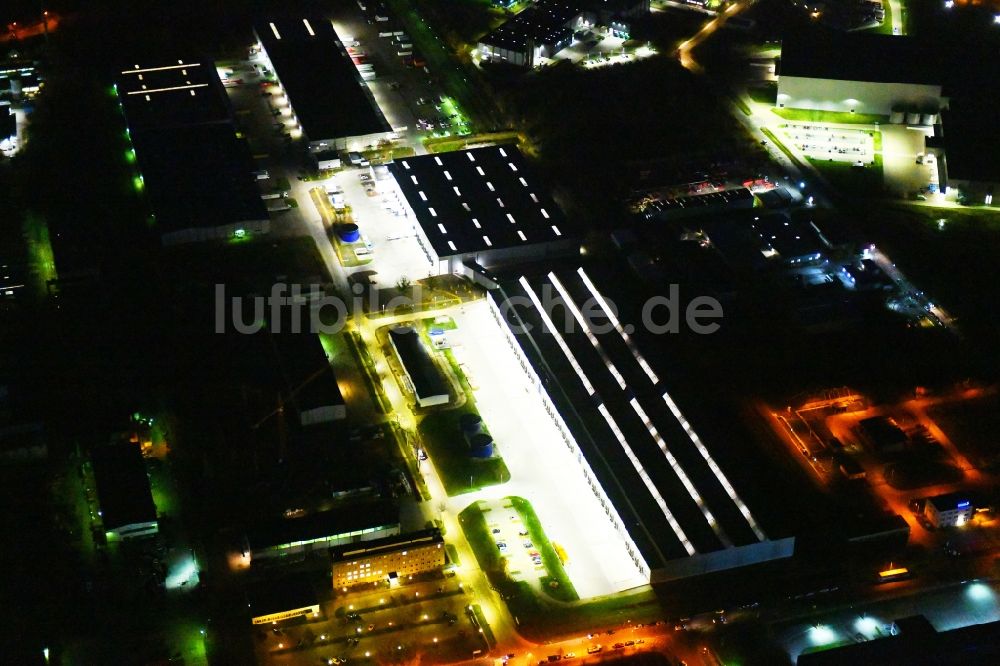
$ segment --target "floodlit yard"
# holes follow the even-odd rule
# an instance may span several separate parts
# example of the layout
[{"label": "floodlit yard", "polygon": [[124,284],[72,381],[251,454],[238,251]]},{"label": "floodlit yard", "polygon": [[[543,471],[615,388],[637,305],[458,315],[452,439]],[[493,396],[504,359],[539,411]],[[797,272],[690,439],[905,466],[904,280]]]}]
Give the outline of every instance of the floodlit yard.
[{"label": "floodlit yard", "polygon": [[613,528],[600,504],[587,484],[574,455],[570,453],[499,327],[494,321],[485,300],[465,304],[454,316],[458,327],[453,338],[457,356],[476,379],[476,405],[501,451],[511,475],[511,482],[479,491],[476,498],[495,499],[516,495],[530,501],[546,534],[566,551],[566,572],[581,598],[617,592],[644,584],[627,553],[622,539]]},{"label": "floodlit yard", "polygon": [[922,160],[923,164],[917,164],[917,155],[924,152],[925,129],[911,129],[905,125],[886,125],[882,127],[883,147],[883,162],[886,186],[890,191],[899,196],[911,195],[921,188],[926,188],[929,184],[938,182],[937,168],[933,156]]},{"label": "floodlit yard", "polygon": [[372,243],[372,261],[362,270],[376,270],[379,287],[392,287],[403,276],[415,281],[430,275],[431,264],[416,238],[416,219],[392,177],[376,182],[376,195],[367,196],[360,176],[369,170],[352,168],[337,173],[322,184],[326,185],[339,184],[343,189],[345,202],[351,206],[354,222],[359,225],[361,234]]}]

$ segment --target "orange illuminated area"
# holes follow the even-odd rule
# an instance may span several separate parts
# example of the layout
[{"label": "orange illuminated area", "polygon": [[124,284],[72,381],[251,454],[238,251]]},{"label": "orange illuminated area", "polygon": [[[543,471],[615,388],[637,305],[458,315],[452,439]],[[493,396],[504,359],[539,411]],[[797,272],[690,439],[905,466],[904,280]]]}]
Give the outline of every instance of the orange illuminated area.
[{"label": "orange illuminated area", "polygon": [[878,572],[881,580],[889,580],[899,578],[909,574],[908,568],[904,567],[897,567]]},{"label": "orange illuminated area", "polygon": [[49,11],[45,11],[42,17],[35,21],[27,23],[14,22],[7,25],[7,30],[2,34],[0,34],[0,43],[11,41],[20,41],[50,33],[54,31],[58,28],[62,18],[54,12]]},{"label": "orange illuminated area", "polygon": [[[831,493],[845,492],[846,483],[854,483],[856,489],[865,488],[882,508],[903,517],[909,525],[911,542],[938,547],[943,537],[925,517],[923,509],[914,508],[921,499],[961,491],[982,490],[988,487],[986,475],[980,469],[988,459],[982,452],[986,445],[975,441],[974,436],[959,427],[966,419],[981,421],[980,412],[991,410],[997,398],[997,386],[970,386],[963,384],[951,389],[933,392],[918,386],[909,396],[895,402],[871,404],[867,397],[845,387],[817,392],[783,408],[760,405],[759,411],[787,448],[789,455],[801,465],[817,486]],[[992,525],[995,520],[990,512],[977,513],[968,524],[977,529]],[[880,573],[879,581],[896,579]]]}]

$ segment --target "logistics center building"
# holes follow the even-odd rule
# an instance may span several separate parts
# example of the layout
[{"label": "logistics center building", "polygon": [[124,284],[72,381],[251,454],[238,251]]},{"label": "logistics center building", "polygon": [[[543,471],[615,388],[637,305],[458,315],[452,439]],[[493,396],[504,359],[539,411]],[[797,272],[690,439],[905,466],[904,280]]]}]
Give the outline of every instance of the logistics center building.
[{"label": "logistics center building", "polygon": [[302,18],[276,18],[258,24],[253,31],[261,54],[277,77],[280,87],[313,155],[335,150],[362,150],[391,136],[392,130],[329,20],[316,17]]},{"label": "logistics center building", "polygon": [[165,245],[267,233],[270,229],[269,219],[253,174],[255,167],[247,144],[238,134],[228,99],[214,64],[204,60],[178,59],[173,61],[137,64],[124,68],[116,78],[115,89],[126,118],[128,135],[132,145],[126,156],[128,160],[137,162],[138,171],[133,184],[144,193],[152,211],[154,225]]},{"label": "logistics center building", "polygon": [[[493,315],[528,375],[610,521],[621,536],[639,575],[655,583],[791,557],[795,538],[779,536],[785,530],[779,525],[772,532],[744,498],[753,490],[746,478],[722,467],[669,392],[664,377],[651,364],[583,268],[512,280],[488,292]],[[598,332],[582,314],[583,309],[600,309],[611,325]],[[565,314],[565,327],[552,320]]]},{"label": "logistics center building", "polygon": [[948,98],[943,96],[941,74],[923,45],[909,38],[859,33],[831,33],[816,30],[783,40],[777,94],[777,107],[823,111],[881,115],[890,120],[916,125],[933,125],[937,123],[940,111],[948,107]]},{"label": "logistics center building", "polygon": [[468,262],[490,268],[498,265],[578,254],[580,241],[571,231],[562,212],[539,182],[518,149],[510,145],[488,147],[401,159],[388,165],[418,223],[417,238],[438,274],[466,272]]}]

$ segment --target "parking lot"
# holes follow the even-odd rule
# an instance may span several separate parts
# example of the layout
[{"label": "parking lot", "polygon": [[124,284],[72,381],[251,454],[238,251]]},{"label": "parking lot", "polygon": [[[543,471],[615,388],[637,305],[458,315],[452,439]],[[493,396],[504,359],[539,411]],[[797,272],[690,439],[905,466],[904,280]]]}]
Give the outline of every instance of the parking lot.
[{"label": "parking lot", "polygon": [[[399,37],[378,35],[402,31],[395,22],[369,24],[354,3],[342,6],[332,23],[341,40],[374,67],[375,77],[367,82],[384,115],[405,144],[413,147],[417,154],[426,153],[421,141],[425,138],[463,132],[468,133],[468,127],[460,124],[465,118],[449,98],[442,96],[443,92],[436,83],[432,72],[423,61],[418,51],[402,47]],[[412,57],[410,64],[404,63],[404,57]],[[399,56],[409,51],[411,56]]]},{"label": "parking lot", "polygon": [[545,568],[538,550],[532,542],[527,529],[516,510],[501,500],[485,501],[483,508],[488,520],[488,526],[501,555],[508,559],[508,572],[512,579],[527,582],[534,587],[538,587],[540,577],[545,575]]},{"label": "parking lot", "polygon": [[[475,393],[477,407],[495,440],[502,443],[504,460],[511,474],[511,482],[482,489],[474,498],[499,504],[507,496],[521,496],[530,502],[547,537],[562,547],[567,556],[563,566],[581,599],[617,592],[643,585],[647,582],[637,571],[627,552],[622,536],[615,531],[600,503],[591,490],[576,459],[565,446],[555,425],[539,399],[536,386],[531,384],[484,300],[464,304],[453,316],[458,327],[450,339],[479,386]],[[451,499],[455,511],[465,509],[473,498],[465,495]],[[522,541],[507,540],[509,551],[524,550]],[[520,539],[518,531],[501,528],[503,537]],[[530,569],[524,569],[531,556],[520,560],[522,575],[534,570],[533,561]]]},{"label": "parking lot", "polygon": [[852,129],[836,126],[796,124],[788,124],[784,130],[786,136],[808,157],[816,160],[853,163],[859,166],[874,164],[875,160],[875,150],[874,139],[870,130]]},{"label": "parking lot", "polygon": [[486,648],[484,639],[469,607],[472,599],[454,578],[439,577],[390,589],[386,584],[361,586],[354,591],[341,592],[321,604],[321,614],[316,617],[301,617],[253,628],[254,640],[259,662],[268,664],[369,663],[397,662],[420,658],[432,661],[456,661],[473,656],[474,650]]}]

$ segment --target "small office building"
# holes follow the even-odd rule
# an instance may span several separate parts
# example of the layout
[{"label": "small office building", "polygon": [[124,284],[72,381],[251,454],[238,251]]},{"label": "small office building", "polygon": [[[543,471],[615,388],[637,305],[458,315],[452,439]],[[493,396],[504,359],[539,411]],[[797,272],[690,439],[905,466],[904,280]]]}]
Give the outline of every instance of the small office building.
[{"label": "small office building", "polygon": [[428,407],[447,404],[450,400],[448,384],[415,329],[410,326],[399,326],[390,330],[389,339],[396,357],[404,371],[407,388],[414,396],[418,407]]},{"label": "small office building", "polygon": [[333,150],[364,150],[391,136],[392,130],[329,20],[312,16],[304,18],[275,18],[256,24],[254,31],[260,53],[273,72],[312,153],[323,153]]},{"label": "small office building", "polygon": [[144,461],[138,444],[130,442],[119,442],[96,448],[91,455],[93,473],[99,502],[101,519],[107,538],[123,540],[154,535],[158,532],[157,512],[153,499]]},{"label": "small office building", "polygon": [[466,273],[466,265],[471,262],[488,269],[504,264],[539,260],[579,254],[579,238],[570,230],[562,212],[539,181],[517,147],[508,145],[479,148],[403,159],[388,165],[418,222],[418,240],[436,268],[436,273]]},{"label": "small office building", "polygon": [[924,514],[930,523],[936,527],[960,527],[970,521],[975,512],[975,507],[968,493],[955,492],[928,498],[924,506]]},{"label": "small office building", "polygon": [[443,539],[438,529],[430,529],[362,543],[335,547],[331,551],[333,588],[340,589],[364,583],[397,583],[414,575],[441,569],[447,563]]}]

